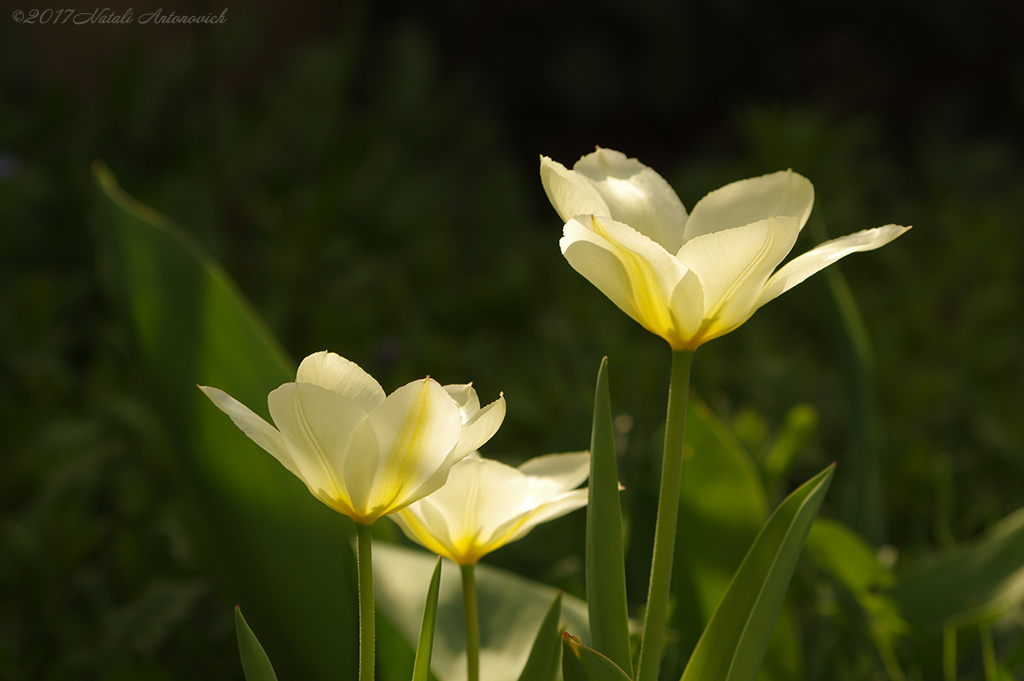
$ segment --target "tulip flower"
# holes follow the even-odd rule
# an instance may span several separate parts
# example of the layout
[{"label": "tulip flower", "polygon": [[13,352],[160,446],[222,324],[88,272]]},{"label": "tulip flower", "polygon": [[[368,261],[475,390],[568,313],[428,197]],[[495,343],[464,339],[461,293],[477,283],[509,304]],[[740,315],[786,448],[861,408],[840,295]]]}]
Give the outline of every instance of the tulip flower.
[{"label": "tulip flower", "polygon": [[590,453],[583,452],[536,457],[516,468],[472,454],[453,466],[447,484],[435,493],[390,516],[402,529],[409,538],[433,552],[451,559],[461,567],[465,616],[468,681],[479,681],[479,620],[474,568],[482,556],[525,535],[538,524],[561,516],[587,504],[588,489],[574,489],[589,476]]},{"label": "tulip flower", "polygon": [[447,484],[438,491],[391,516],[409,538],[433,552],[448,558],[461,566],[477,563],[481,557],[525,535],[538,524],[554,519],[586,505],[588,489],[576,489],[589,475],[589,452],[541,456],[530,460],[516,468],[472,454],[452,467]]},{"label": "tulip flower", "polygon": [[241,430],[303,482],[317,499],[361,524],[371,524],[380,516],[394,513],[442,487],[452,466],[492,437],[505,417],[505,403],[502,397],[482,409],[472,385],[441,385],[429,378],[413,381],[387,396],[376,380],[355,364],[331,352],[319,352],[305,358],[299,366],[295,382],[285,384],[268,394],[268,407],[276,428],[220,389],[201,386],[203,391]]},{"label": "tulip flower", "polygon": [[909,229],[895,224],[866,230],[823,243],[776,269],[790,252],[812,209],[814,190],[809,180],[789,170],[735,182],[708,194],[696,204],[689,215],[673,189],[657,172],[615,150],[600,149],[579,159],[571,170],[546,157],[541,157],[541,177],[547,196],[565,223],[561,249],[568,262],[634,320],[669,343],[673,350],[691,350],[738,327],[763,305],[849,253],[877,249]]}]

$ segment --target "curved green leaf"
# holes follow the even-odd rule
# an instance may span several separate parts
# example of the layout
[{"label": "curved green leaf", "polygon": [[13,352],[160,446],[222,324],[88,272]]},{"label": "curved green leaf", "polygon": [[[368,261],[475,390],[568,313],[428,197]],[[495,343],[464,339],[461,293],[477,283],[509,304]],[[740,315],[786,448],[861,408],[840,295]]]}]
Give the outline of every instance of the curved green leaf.
[{"label": "curved green leaf", "polygon": [[562,597],[562,592],[558,592],[539,629],[529,656],[518,681],[556,681],[561,661],[561,629],[560,625]]},{"label": "curved green leaf", "polygon": [[567,632],[562,635],[562,660],[563,680],[568,681],[631,681],[627,674],[607,657],[596,651],[582,644],[579,639],[571,636]]},{"label": "curved green leaf", "polygon": [[356,671],[356,625],[354,561],[344,535],[353,525],[314,499],[304,485],[247,437],[196,388],[196,384],[218,386],[265,417],[268,392],[295,377],[293,364],[221,267],[182,228],[123,193],[107,168],[98,163],[93,167],[99,188],[97,231],[100,271],[116,308],[130,332],[135,370],[164,426],[167,469],[176,474],[188,502],[193,535],[201,541],[210,566],[217,570],[222,594],[233,602],[243,602],[282,674],[288,678],[331,679]]},{"label": "curved green leaf", "polygon": [[[672,586],[677,605],[671,625],[679,632],[680,642],[677,651],[667,650],[666,657],[676,656],[675,673],[679,673],[718,606],[769,513],[768,499],[755,462],[724,423],[699,398],[691,397],[687,422],[686,445]],[[785,607],[774,630],[762,671],[763,678],[782,681],[799,678],[801,664],[800,643],[795,619]]]},{"label": "curved green leaf", "polygon": [[835,468],[833,464],[792,493],[770,517],[747,554],[697,646],[683,675],[683,681],[752,681],[756,678],[791,577],[805,540],[830,483]]},{"label": "curved green leaf", "polygon": [[[480,621],[480,678],[489,681],[515,681],[527,661],[538,625],[549,611],[558,590],[485,565],[477,565],[475,569]],[[381,542],[373,544],[375,593],[378,609],[409,643],[416,641],[421,617],[420,605],[424,599],[423,589],[434,566],[434,556],[421,550],[405,548]],[[433,672],[443,681],[463,681],[466,677],[465,629],[461,583],[457,570],[444,570],[440,584],[432,661]],[[589,637],[586,605],[578,599],[563,594],[562,613],[572,629]]]},{"label": "curved green leaf", "polygon": [[428,681],[432,651],[442,564],[442,560],[439,555],[428,588],[424,608],[419,640],[417,646],[412,681]]},{"label": "curved green leaf", "polygon": [[239,606],[235,607],[235,618],[236,632],[243,671],[246,681],[277,681],[277,677],[272,665],[262,646],[249,627],[242,614]]},{"label": "curved green leaf", "polygon": [[918,629],[939,630],[945,623],[960,627],[991,618],[1024,601],[1024,509],[1020,509],[1003,519],[976,541],[958,545],[925,559],[900,573],[896,584],[888,594],[899,604],[905,620]]},{"label": "curved green leaf", "polygon": [[591,636],[594,647],[632,675],[629,638],[622,532],[622,520],[614,435],[607,369],[608,360],[604,358],[601,363],[596,385],[592,436],[586,534],[586,580]]}]

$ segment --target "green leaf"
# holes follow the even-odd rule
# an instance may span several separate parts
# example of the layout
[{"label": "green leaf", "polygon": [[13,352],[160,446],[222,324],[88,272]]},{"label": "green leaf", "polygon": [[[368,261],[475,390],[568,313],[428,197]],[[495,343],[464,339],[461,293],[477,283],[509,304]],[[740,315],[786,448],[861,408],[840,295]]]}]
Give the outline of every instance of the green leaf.
[{"label": "green leaf", "polygon": [[243,671],[246,681],[277,681],[277,677],[270,661],[263,648],[250,628],[241,612],[240,607],[235,606],[235,618],[236,632]]},{"label": "green leaf", "polygon": [[806,542],[806,555],[821,568],[832,575],[855,595],[865,594],[877,587],[886,587],[892,585],[893,573],[879,562],[876,553],[869,544],[853,530],[838,521],[819,517],[813,524]]},{"label": "green leaf", "polygon": [[835,468],[834,463],[788,496],[767,521],[745,558],[700,640],[682,677],[683,681],[752,681],[756,678],[791,577],[805,540],[830,483]]},{"label": "green leaf", "polygon": [[[489,681],[515,681],[526,663],[538,625],[544,618],[558,592],[553,588],[486,565],[477,565],[475,569],[480,621],[480,678]],[[378,609],[411,644],[417,640],[421,617],[419,605],[424,599],[423,589],[434,566],[435,557],[421,550],[405,548],[376,541],[373,546],[375,593]],[[458,570],[445,570],[442,575],[438,599],[432,667],[438,678],[447,681],[464,679],[466,674],[465,631],[461,583]],[[571,628],[589,638],[586,604],[578,599],[563,594],[562,616],[567,619]]]},{"label": "green leaf", "polygon": [[925,559],[899,573],[896,584],[888,594],[898,603],[905,618],[914,628],[938,631],[946,623],[961,627],[989,619],[1024,601],[1024,509],[1019,509],[998,523],[976,541],[957,545]]},{"label": "green leaf", "polygon": [[[665,671],[680,672],[726,592],[734,576],[768,516],[768,500],[755,462],[727,427],[697,397],[691,397],[688,417],[672,587],[677,603],[671,625],[679,632],[680,642],[677,650],[667,649]],[[779,681],[799,678],[801,659],[798,629],[788,607],[784,608],[773,633],[762,671],[765,677]]]},{"label": "green leaf", "polygon": [[578,638],[570,636],[567,632],[562,635],[562,660],[563,680],[568,681],[631,681],[624,671],[608,658],[600,653],[582,644]]},{"label": "green leaf", "polygon": [[622,532],[622,521],[614,435],[607,369],[607,357],[601,361],[596,385],[592,437],[586,533],[586,582],[591,636],[594,647],[632,675],[629,638]]},{"label": "green leaf", "polygon": [[416,655],[412,680],[417,681],[427,681],[429,675],[437,608],[438,596],[440,584],[442,561],[439,555],[428,587],[419,639],[416,650]]},{"label": "green leaf", "polygon": [[98,163],[93,167],[100,190],[96,233],[101,273],[115,307],[130,333],[136,374],[163,424],[166,466],[176,477],[188,503],[193,534],[205,550],[207,563],[218,573],[221,594],[234,602],[244,602],[284,677],[311,680],[355,676],[357,643],[354,559],[344,535],[352,530],[352,523],[312,498],[303,484],[247,437],[195,387],[198,383],[221,388],[265,417],[268,392],[295,378],[294,365],[226,274],[182,228],[123,193],[106,167]]},{"label": "green leaf", "polygon": [[561,630],[560,623],[562,599],[562,592],[558,592],[539,628],[528,658],[518,681],[556,681],[561,661]]}]

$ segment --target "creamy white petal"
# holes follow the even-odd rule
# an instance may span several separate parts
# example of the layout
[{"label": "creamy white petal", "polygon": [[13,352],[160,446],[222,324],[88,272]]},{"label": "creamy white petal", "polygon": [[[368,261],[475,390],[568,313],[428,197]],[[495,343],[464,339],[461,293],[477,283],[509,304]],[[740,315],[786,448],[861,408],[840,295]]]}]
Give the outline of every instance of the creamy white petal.
[{"label": "creamy white petal", "polygon": [[[351,509],[351,513],[341,510],[358,522],[371,522],[376,519],[376,501],[373,497],[376,481],[381,465],[379,446],[370,420],[368,416],[355,426],[347,452],[342,465],[341,475],[345,493],[344,497]],[[328,505],[333,504],[325,500]]]},{"label": "creamy white petal", "polygon": [[591,210],[572,213],[570,217],[584,213],[606,215],[619,222],[627,224],[658,243],[670,253],[676,252],[682,244],[683,226],[687,219],[687,214],[684,206],[673,189],[660,175],[634,158],[629,158],[620,152],[609,149],[600,149],[583,157],[574,165],[573,170],[587,178],[599,192],[610,212],[602,213]]},{"label": "creamy white petal", "polygon": [[457,461],[486,443],[497,431],[500,427],[506,414],[506,403],[502,395],[498,399],[483,408],[476,411],[463,426],[461,434],[452,456]]},{"label": "creamy white petal", "polygon": [[786,216],[798,220],[800,230],[806,222],[813,206],[814,194],[813,185],[805,178],[791,170],[787,170],[732,183],[708,194],[695,205],[686,223],[683,235],[683,243],[702,235],[743,226],[772,217]]},{"label": "creamy white petal", "polygon": [[628,226],[609,219],[592,216],[579,216],[565,224],[563,237],[560,242],[563,254],[574,269],[585,277],[626,313],[653,333],[666,338],[673,326],[673,320],[668,308],[669,296],[687,271],[680,262],[657,243]]},{"label": "creamy white petal", "polygon": [[703,327],[723,328],[740,323],[747,318],[771,273],[791,250],[800,229],[799,221],[794,218],[781,217],[761,221],[740,227],[702,235],[684,244],[679,253],[679,259],[683,265],[696,272],[703,286],[705,302]]},{"label": "creamy white petal", "polygon": [[462,423],[457,402],[433,379],[422,379],[403,386],[387,397],[383,403],[368,415],[380,449],[381,461],[372,495],[375,503],[398,507],[406,505],[405,495],[419,487],[438,471],[438,467],[447,462],[461,434]]},{"label": "creamy white petal", "polygon": [[759,307],[800,283],[812,275],[849,254],[856,252],[874,250],[892,241],[911,228],[895,225],[887,225],[882,227],[865,230],[825,242],[813,249],[795,258],[778,270],[768,281],[756,304]]},{"label": "creamy white petal", "polygon": [[609,215],[609,208],[597,190],[586,178],[575,172],[567,169],[561,164],[547,157],[541,156],[541,180],[550,202],[565,223],[577,215],[586,214]]},{"label": "creamy white petal", "polygon": [[588,500],[588,489],[582,489],[566,493],[540,506],[518,525],[510,529],[509,533],[502,543],[507,543],[518,540],[539,524],[555,519],[569,513],[586,505]]},{"label": "creamy white petal", "polygon": [[480,403],[476,392],[471,383],[466,384],[454,384],[443,386],[447,393],[455,400],[459,407],[462,420],[465,425],[476,413],[480,408]]},{"label": "creamy white petal", "polygon": [[216,388],[205,386],[198,386],[215,405],[228,415],[237,427],[260,447],[272,455],[293,474],[299,475],[297,466],[287,448],[280,432],[244,405],[223,391]]},{"label": "creamy white petal", "polygon": [[322,351],[308,356],[301,362],[297,372],[297,382],[310,383],[346,396],[360,404],[365,411],[370,411],[383,402],[386,396],[378,382],[356,364],[332,352]]},{"label": "creamy white petal", "polygon": [[590,453],[584,452],[553,454],[536,457],[525,462],[518,467],[518,471],[527,477],[531,485],[531,493],[535,495],[543,490],[550,490],[547,494],[551,497],[580,485],[588,478],[590,465]]},{"label": "creamy white petal", "polygon": [[672,336],[666,338],[672,347],[677,350],[688,348],[689,342],[698,332],[704,319],[704,304],[705,296],[703,286],[697,274],[693,270],[688,270],[672,292],[670,306],[674,327],[674,332]]},{"label": "creamy white petal", "polygon": [[366,412],[354,400],[334,392],[309,383],[287,383],[272,391],[267,398],[270,412],[298,469],[298,475],[319,498],[347,497],[341,474],[353,431],[358,423],[367,417]]}]

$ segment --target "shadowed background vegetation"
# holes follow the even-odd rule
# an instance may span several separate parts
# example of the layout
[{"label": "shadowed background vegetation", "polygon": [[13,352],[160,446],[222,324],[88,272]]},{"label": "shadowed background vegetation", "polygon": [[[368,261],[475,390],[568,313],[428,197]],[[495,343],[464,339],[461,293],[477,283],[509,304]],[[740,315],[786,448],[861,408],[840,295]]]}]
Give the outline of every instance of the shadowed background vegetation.
[{"label": "shadowed background vegetation", "polygon": [[[667,178],[687,207],[726,182],[790,167],[813,181],[818,199],[797,253],[828,237],[893,222],[915,227],[892,246],[842,262],[842,277],[819,275],[766,307],[736,332],[699,350],[694,366],[693,388],[757,461],[769,461],[782,432],[795,441],[783,466],[763,465],[772,503],[833,460],[840,463],[822,514],[853,526],[895,567],[977,536],[1024,503],[1024,229],[1024,64],[1022,8],[1004,4],[860,2],[821,7],[793,0],[773,8],[741,0],[709,3],[599,2],[585,8],[534,2],[463,3],[229,3],[225,25],[24,25],[0,15],[0,679],[240,679],[231,609],[189,510],[190,493],[175,471],[172,428],[135,357],[128,327],[106,295],[94,243],[99,198],[88,167],[103,158],[128,193],[179,223],[228,271],[293,359],[327,348],[359,363],[389,391],[427,373],[444,383],[472,381],[484,401],[505,392],[509,416],[483,453],[510,462],[588,446],[594,375],[607,354],[626,491],[630,606],[643,605],[670,353],[664,343],[632,322],[564,262],[557,247],[562,227],[539,185],[538,154],[569,164],[598,144],[635,156]],[[851,608],[809,565],[799,568],[796,582],[806,678],[867,678],[883,668]],[[485,561],[582,596],[583,514],[548,525]],[[1002,619],[999,658],[1021,657],[1019,615]],[[163,11],[219,14],[223,5],[181,3]],[[114,4],[139,16],[160,4]],[[386,520],[375,529],[381,538],[401,539]]]}]

